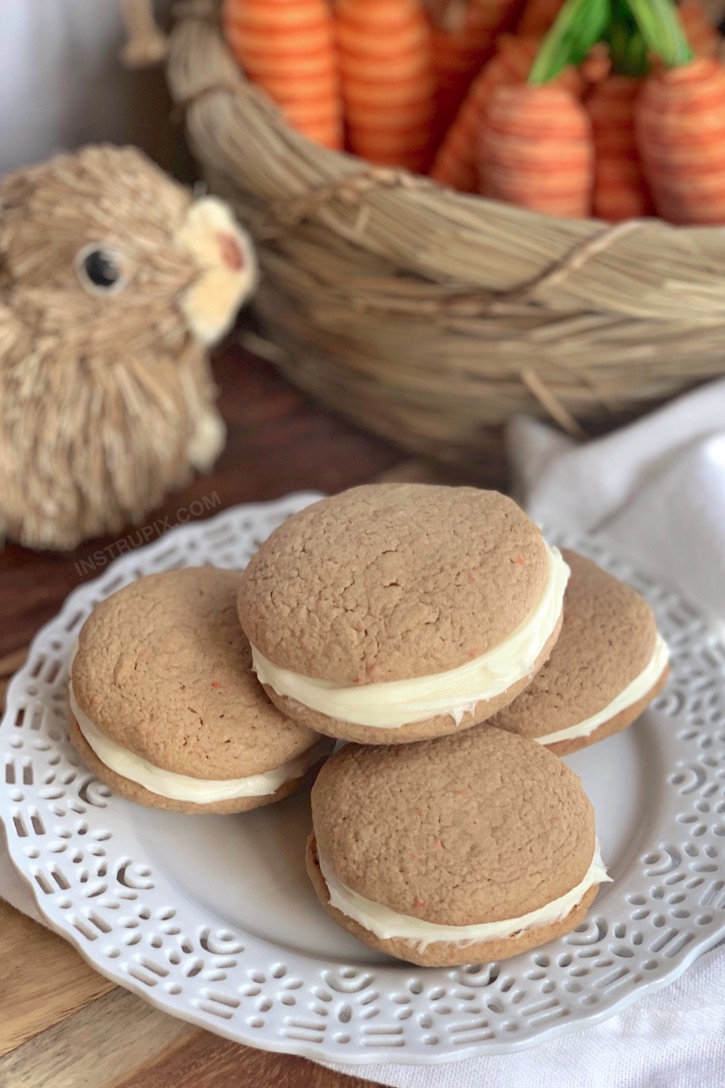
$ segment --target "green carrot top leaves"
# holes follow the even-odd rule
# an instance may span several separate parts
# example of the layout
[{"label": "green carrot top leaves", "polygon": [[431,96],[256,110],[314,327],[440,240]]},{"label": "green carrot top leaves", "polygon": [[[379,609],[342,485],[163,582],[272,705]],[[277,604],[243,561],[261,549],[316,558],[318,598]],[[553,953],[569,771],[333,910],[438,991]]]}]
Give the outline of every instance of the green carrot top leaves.
[{"label": "green carrot top leaves", "polygon": [[652,57],[656,57],[667,67],[677,67],[692,60],[692,53],[682,29],[674,0],[566,0],[553,25],[543,41],[529,76],[529,83],[540,84],[552,81],[567,65],[579,65],[597,42],[605,41],[609,46],[615,71],[628,75],[643,75],[648,70]]},{"label": "green carrot top leaves", "polygon": [[683,32],[674,3],[670,0],[626,0],[636,24],[650,52],[660,59],[667,68],[677,67],[687,63],[694,58]]},{"label": "green carrot top leaves", "polygon": [[632,77],[646,76],[650,68],[650,60],[648,47],[632,14],[627,0],[612,0],[612,14],[606,33],[606,41],[608,46],[612,73]]},{"label": "green carrot top leaves", "polygon": [[581,63],[594,45],[603,39],[611,16],[611,0],[567,0],[543,41],[529,76],[528,83],[539,84],[551,81],[567,66]]}]

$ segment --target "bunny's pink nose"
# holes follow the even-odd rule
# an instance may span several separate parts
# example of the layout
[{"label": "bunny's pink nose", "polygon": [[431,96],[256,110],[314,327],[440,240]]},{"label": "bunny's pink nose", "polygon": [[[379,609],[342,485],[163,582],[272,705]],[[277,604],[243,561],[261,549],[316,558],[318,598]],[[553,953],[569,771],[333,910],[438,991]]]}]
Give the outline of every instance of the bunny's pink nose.
[{"label": "bunny's pink nose", "polygon": [[221,232],[217,234],[223,263],[233,271],[239,271],[243,269],[245,265],[244,255],[241,246],[234,236],[227,233]]}]

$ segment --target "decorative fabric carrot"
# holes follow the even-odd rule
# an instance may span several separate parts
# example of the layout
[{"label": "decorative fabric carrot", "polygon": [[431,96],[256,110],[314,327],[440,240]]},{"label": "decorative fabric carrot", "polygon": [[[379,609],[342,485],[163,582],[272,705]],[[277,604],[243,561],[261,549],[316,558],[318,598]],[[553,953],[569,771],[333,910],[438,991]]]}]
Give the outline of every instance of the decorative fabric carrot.
[{"label": "decorative fabric carrot", "polygon": [[441,136],[447,131],[464,99],[473,79],[494,53],[497,36],[510,29],[521,6],[521,0],[470,0],[460,9],[449,9],[451,17],[433,25],[433,60],[437,86],[436,97],[436,129]]},{"label": "decorative fabric carrot", "polygon": [[561,82],[563,71],[569,66],[579,64],[601,38],[610,13],[609,0],[567,0],[539,49],[525,85],[495,87],[487,107],[479,141],[479,168],[482,194],[550,215],[578,218],[590,215],[594,170],[594,151],[589,118],[579,98]]},{"label": "decorative fabric carrot", "polygon": [[725,225],[725,68],[715,57],[693,57],[673,5],[665,0],[628,0],[632,14],[650,51],[661,63],[647,78],[635,105],[635,131],[644,173],[651,188],[657,210],[662,217],[676,224],[707,225]]},{"label": "decorative fabric carrot", "polygon": [[699,0],[681,0],[677,12],[679,22],[688,43],[695,56],[705,56],[714,57],[718,55],[722,43],[722,39],[717,29],[711,22],[705,9]]},{"label": "decorative fabric carrot", "polygon": [[593,214],[599,218],[616,223],[629,218],[645,216],[654,213],[654,205],[642,171],[634,130],[634,104],[650,66],[648,48],[634,20],[627,0],[611,0],[610,14],[606,29],[606,43],[600,43],[595,49],[606,48],[611,70],[607,77],[593,85],[584,102],[591,121],[595,156],[595,166],[592,205]]},{"label": "decorative fabric carrot", "polygon": [[229,47],[251,81],[263,87],[280,107],[291,126],[326,148],[340,149],[343,141],[342,106],[338,65],[335,47],[332,16],[327,0],[224,0],[222,10],[223,29]]},{"label": "decorative fabric carrot", "polygon": [[628,219],[652,214],[654,210],[652,199],[644,179],[638,153],[634,125],[634,108],[636,99],[642,87],[642,80],[636,77],[614,74],[594,87],[585,101],[585,107],[590,119],[595,156],[592,207],[593,214],[597,217],[613,223]]},{"label": "decorative fabric carrot", "polygon": [[703,57],[673,68],[661,68],[648,76],[635,108],[636,135],[645,176],[648,180],[660,215],[674,224],[725,225],[725,69],[715,58]]},{"label": "decorative fabric carrot", "polygon": [[403,166],[415,171],[425,170],[430,161],[433,129],[435,83],[432,60],[431,27],[420,0],[337,0],[335,17],[349,150],[375,164]]},{"label": "decorative fabric carrot", "polygon": [[529,85],[501,85],[495,88],[488,106],[479,144],[481,191],[483,195],[554,216],[580,218],[590,215],[594,170],[594,152],[589,117],[578,98],[564,87],[555,84]]},{"label": "decorative fabric carrot", "polygon": [[429,175],[441,184],[469,193],[477,192],[479,187],[477,141],[484,122],[486,105],[495,86],[501,84],[524,83],[539,46],[537,39],[527,39],[507,35],[499,39],[497,53],[484,67],[474,80],[467,95],[435,156]]}]

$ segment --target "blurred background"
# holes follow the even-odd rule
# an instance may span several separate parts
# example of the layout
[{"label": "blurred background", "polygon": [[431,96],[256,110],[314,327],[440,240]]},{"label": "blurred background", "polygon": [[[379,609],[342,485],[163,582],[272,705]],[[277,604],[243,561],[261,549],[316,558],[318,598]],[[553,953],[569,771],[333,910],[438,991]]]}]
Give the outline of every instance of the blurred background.
[{"label": "blurred background", "polygon": [[[2,0],[2,31],[0,39],[0,173],[43,160],[59,150],[71,150],[87,142],[135,143],[167,169],[177,166],[182,144],[180,129],[168,125],[170,105],[162,66],[149,70],[129,70],[122,65],[118,56],[126,38],[120,0]],[[157,0],[154,6],[160,25],[168,24],[171,0]]]}]

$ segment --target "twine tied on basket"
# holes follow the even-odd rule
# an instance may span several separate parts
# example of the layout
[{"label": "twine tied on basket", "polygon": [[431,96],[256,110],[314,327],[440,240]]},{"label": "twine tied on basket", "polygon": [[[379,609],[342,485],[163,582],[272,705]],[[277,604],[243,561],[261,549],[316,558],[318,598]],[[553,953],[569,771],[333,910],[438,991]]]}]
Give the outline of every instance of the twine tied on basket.
[{"label": "twine tied on basket", "polygon": [[[428,179],[414,175],[403,169],[369,166],[355,173],[346,174],[329,183],[310,189],[296,197],[267,202],[265,211],[260,213],[252,224],[256,236],[269,240],[279,237],[325,207],[337,200],[346,205],[359,208],[363,218],[365,212],[362,197],[374,189],[393,188],[412,190],[433,187]],[[363,232],[364,218],[356,223],[356,232]]]}]

